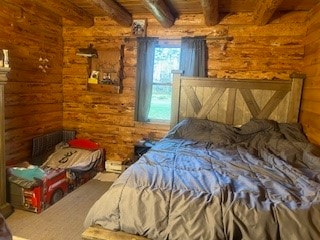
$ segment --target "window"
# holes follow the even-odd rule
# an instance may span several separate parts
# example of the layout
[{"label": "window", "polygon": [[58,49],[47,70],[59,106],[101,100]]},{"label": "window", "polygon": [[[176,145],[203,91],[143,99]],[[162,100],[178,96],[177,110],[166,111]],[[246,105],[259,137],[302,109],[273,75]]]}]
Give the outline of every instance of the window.
[{"label": "window", "polygon": [[155,49],[154,62],[154,66],[152,88],[152,94],[149,114],[148,115],[148,119],[153,122],[165,122],[170,121],[171,113],[171,106],[172,84],[172,70],[179,70],[180,54],[180,47],[164,46],[157,46]]},{"label": "window", "polygon": [[137,64],[136,83],[135,106],[134,120],[140,122],[156,122],[163,121],[168,122],[170,121],[172,82],[171,72],[178,69],[183,70],[185,76],[205,76],[206,72],[206,43],[204,37],[186,38],[182,38],[181,41],[164,45],[159,45],[159,39],[147,37],[145,38],[137,38]]}]

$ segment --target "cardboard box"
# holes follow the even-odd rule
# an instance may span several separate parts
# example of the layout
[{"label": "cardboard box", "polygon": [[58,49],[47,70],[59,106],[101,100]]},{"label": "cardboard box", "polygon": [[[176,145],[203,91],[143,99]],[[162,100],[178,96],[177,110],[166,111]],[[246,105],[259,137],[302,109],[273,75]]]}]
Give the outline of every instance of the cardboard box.
[{"label": "cardboard box", "polygon": [[127,169],[129,167],[126,165],[124,165],[122,161],[115,161],[107,160],[106,163],[106,171],[108,172],[117,173],[121,173]]},{"label": "cardboard box", "polygon": [[58,201],[65,195],[68,193],[68,181],[65,170],[61,169],[55,170],[47,170],[45,176],[41,181],[40,185],[29,188],[25,188],[18,184],[10,181],[9,188],[10,197],[9,195],[9,201],[14,207],[37,213],[41,212],[48,207]]}]

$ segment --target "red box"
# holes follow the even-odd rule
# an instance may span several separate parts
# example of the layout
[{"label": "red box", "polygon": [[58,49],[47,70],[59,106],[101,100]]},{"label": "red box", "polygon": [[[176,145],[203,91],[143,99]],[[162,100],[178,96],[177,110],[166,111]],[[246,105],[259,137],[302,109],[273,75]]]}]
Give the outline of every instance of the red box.
[{"label": "red box", "polygon": [[51,205],[55,203],[63,197],[68,191],[68,180],[66,175],[66,171],[62,169],[56,169],[58,170],[54,170],[46,171],[46,175],[43,184],[43,194],[44,202]]},{"label": "red box", "polygon": [[31,188],[25,188],[21,187],[22,197],[22,208],[26,210],[38,213],[42,212],[46,208],[60,200],[62,197],[68,193],[68,180],[66,176],[66,171],[62,169],[57,169],[55,170],[46,170],[44,178],[40,180],[41,184],[42,185]]}]

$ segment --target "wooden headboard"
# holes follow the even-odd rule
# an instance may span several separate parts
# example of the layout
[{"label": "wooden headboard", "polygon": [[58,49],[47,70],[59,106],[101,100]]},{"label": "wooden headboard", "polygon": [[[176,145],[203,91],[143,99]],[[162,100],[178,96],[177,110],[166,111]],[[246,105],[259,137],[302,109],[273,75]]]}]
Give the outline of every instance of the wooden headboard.
[{"label": "wooden headboard", "polygon": [[173,71],[173,89],[172,104],[171,127],[182,120],[188,117],[193,117],[203,119],[207,119],[237,126],[245,123],[252,119],[271,119],[280,122],[290,122],[288,123],[298,122],[300,104],[303,81],[306,75],[294,73],[290,75],[290,79],[286,80],[274,79],[250,79],[210,78],[188,77],[182,76],[180,71]]}]

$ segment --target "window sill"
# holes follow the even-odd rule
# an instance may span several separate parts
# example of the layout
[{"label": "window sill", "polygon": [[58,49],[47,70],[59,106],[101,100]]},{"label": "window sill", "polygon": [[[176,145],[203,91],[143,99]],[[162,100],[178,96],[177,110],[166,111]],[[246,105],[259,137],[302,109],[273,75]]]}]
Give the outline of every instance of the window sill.
[{"label": "window sill", "polygon": [[145,127],[151,129],[158,128],[156,129],[163,130],[169,130],[170,128],[170,122],[139,122],[135,121],[134,123],[135,127]]},{"label": "window sill", "polygon": [[151,120],[147,123],[155,124],[159,124],[170,125],[170,121],[168,120]]}]

